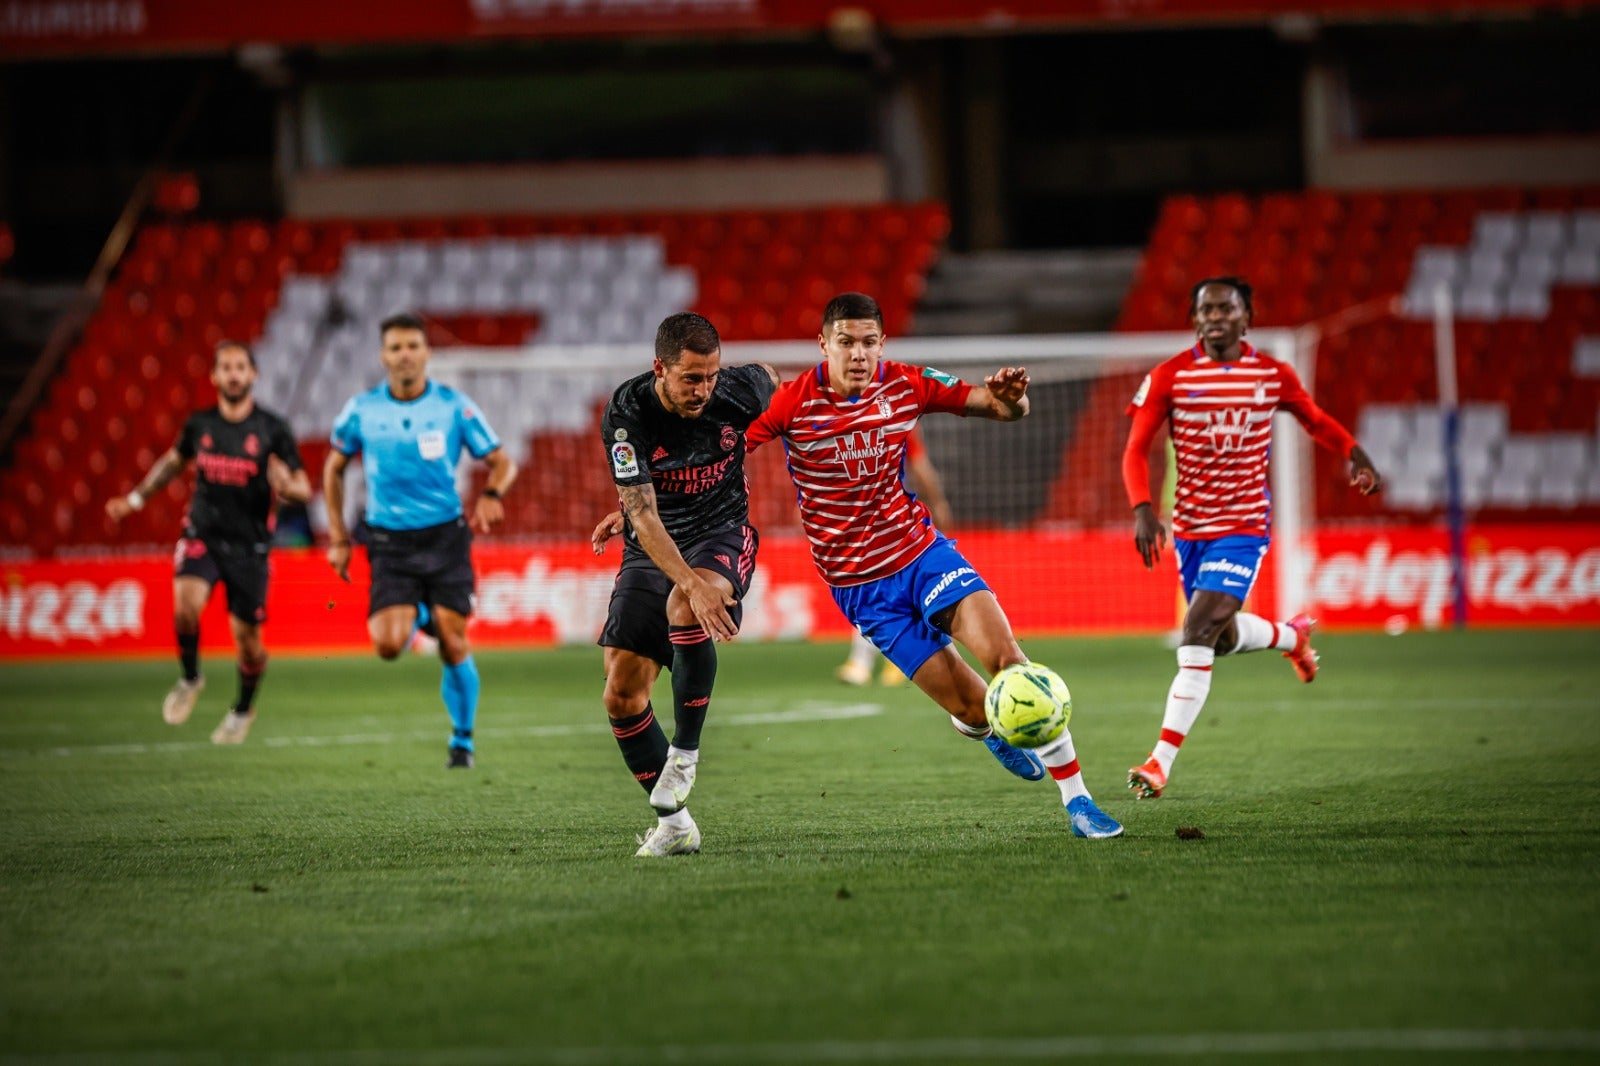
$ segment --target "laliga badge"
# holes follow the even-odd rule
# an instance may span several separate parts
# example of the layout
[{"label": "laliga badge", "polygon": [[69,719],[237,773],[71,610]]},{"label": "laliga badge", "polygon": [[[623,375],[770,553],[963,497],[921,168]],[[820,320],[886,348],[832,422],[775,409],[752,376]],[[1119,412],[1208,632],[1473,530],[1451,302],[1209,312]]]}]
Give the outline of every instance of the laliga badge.
[{"label": "laliga badge", "polygon": [[1151,376],[1147,374],[1144,378],[1132,401],[1132,406],[1138,407],[1143,404],[1148,395],[1151,384]]},{"label": "laliga badge", "polygon": [[626,478],[638,476],[640,470],[637,456],[632,445],[625,443],[617,443],[612,447],[611,454],[615,478]]}]

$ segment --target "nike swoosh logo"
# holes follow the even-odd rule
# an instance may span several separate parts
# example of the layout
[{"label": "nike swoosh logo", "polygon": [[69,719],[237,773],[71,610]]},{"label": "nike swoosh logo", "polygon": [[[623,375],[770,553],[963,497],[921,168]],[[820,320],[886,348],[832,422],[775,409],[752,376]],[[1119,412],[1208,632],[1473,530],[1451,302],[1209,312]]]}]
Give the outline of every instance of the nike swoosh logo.
[{"label": "nike swoosh logo", "polygon": [[973,577],[959,583],[957,587],[966,587],[976,582],[978,579]]},{"label": "nike swoosh logo", "polygon": [[819,432],[827,430],[833,425],[835,420],[829,420],[825,421],[812,421],[812,429]]},{"label": "nike swoosh logo", "polygon": [[1223,584],[1229,587],[1239,587],[1243,585],[1243,582],[1224,579]]}]

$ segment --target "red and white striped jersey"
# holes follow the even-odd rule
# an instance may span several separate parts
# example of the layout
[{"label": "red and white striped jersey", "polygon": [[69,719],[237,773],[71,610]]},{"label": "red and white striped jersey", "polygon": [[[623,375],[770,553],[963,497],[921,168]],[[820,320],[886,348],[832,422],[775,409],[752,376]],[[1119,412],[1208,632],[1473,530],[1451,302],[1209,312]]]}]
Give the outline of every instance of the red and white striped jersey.
[{"label": "red and white striped jersey", "polygon": [[1123,475],[1131,506],[1150,501],[1148,451],[1160,423],[1168,424],[1176,454],[1177,478],[1172,524],[1173,535],[1202,540],[1240,534],[1269,536],[1271,502],[1267,482],[1273,413],[1281,409],[1293,415],[1322,443],[1347,457],[1355,442],[1341,425],[1316,406],[1291,367],[1241,341],[1241,357],[1228,363],[1212,359],[1200,344],[1161,363],[1147,375],[1126,411],[1135,418],[1123,460]]},{"label": "red and white striped jersey", "polygon": [[871,383],[858,398],[845,397],[831,387],[826,362],[779,387],[766,410],[745,432],[749,449],[776,438],[784,439],[790,473],[798,493],[801,519],[811,545],[814,562],[826,583],[835,586],[850,586],[889,577],[911,563],[934,542],[935,530],[927,507],[907,491],[903,478],[908,438],[925,410],[963,414],[972,386],[934,369],[882,360]]}]

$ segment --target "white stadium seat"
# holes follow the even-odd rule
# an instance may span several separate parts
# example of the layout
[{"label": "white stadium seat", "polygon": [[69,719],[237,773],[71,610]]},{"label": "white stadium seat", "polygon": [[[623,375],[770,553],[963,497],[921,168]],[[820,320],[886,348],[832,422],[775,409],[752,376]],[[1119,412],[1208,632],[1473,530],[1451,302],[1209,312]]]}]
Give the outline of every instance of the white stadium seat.
[{"label": "white stadium seat", "polygon": [[1524,222],[1520,214],[1509,212],[1481,212],[1474,222],[1473,245],[1478,248],[1506,250],[1516,246],[1521,240]]},{"label": "white stadium seat", "polygon": [[1522,244],[1525,249],[1534,249],[1548,251],[1559,249],[1567,243],[1571,220],[1567,213],[1556,211],[1538,211],[1530,213],[1526,216]]},{"label": "white stadium seat", "polygon": [[1558,283],[1572,285],[1589,285],[1600,284],[1600,247],[1574,247],[1564,252],[1559,262],[1556,277]]}]

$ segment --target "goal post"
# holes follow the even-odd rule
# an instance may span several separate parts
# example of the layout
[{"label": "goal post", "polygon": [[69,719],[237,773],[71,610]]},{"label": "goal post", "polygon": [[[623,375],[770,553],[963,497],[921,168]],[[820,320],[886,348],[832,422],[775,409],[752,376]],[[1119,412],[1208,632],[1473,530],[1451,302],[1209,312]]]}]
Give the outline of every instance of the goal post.
[{"label": "goal post", "polygon": [[[952,535],[1001,596],[1019,634],[1171,629],[1180,614],[1170,575],[1146,575],[1132,544],[1132,524],[1121,479],[1121,456],[1130,423],[1123,411],[1146,371],[1194,342],[1193,333],[1120,333],[889,339],[886,357],[934,368],[975,383],[1002,366],[1028,367],[1032,413],[1014,426],[943,416],[924,417],[920,430],[953,507]],[[593,525],[616,504],[598,433],[599,413],[618,384],[651,367],[650,347],[645,345],[537,346],[522,349],[442,348],[435,351],[429,373],[467,391],[523,467],[499,540],[586,544]],[[1272,462],[1273,546],[1261,609],[1286,618],[1305,603],[1311,530],[1308,438],[1286,414],[1275,425]],[[804,555],[805,545],[780,446],[760,448],[749,461],[753,522],[762,535],[762,563],[783,567],[784,552]],[[772,363],[786,379],[817,364],[821,357],[815,342],[725,343],[723,364]],[[1254,330],[1252,343],[1294,366],[1310,387],[1312,350],[1306,336],[1285,330]]]}]

